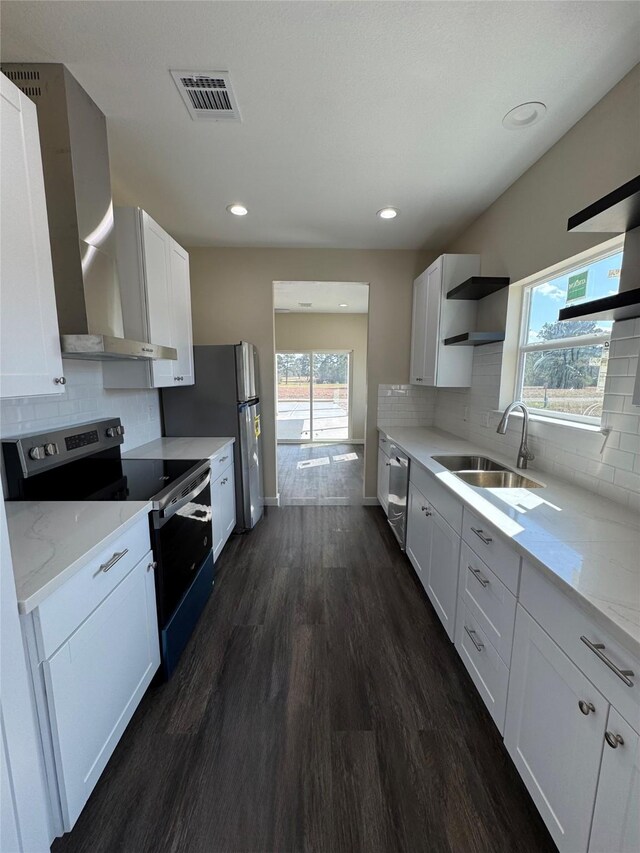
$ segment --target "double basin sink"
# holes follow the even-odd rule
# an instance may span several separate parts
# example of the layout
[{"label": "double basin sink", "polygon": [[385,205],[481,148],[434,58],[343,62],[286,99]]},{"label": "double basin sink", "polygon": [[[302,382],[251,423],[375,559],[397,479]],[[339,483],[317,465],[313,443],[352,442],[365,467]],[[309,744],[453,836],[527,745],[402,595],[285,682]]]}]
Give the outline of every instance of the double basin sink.
[{"label": "double basin sink", "polygon": [[545,488],[542,484],[523,475],[513,471],[499,463],[486,457],[475,455],[440,455],[431,457],[437,462],[465,482],[473,486],[484,488]]}]

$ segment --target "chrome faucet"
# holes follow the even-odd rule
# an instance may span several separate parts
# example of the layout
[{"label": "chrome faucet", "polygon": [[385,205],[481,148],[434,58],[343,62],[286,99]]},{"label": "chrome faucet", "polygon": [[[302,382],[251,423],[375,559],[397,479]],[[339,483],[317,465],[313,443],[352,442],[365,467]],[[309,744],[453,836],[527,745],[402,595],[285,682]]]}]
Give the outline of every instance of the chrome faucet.
[{"label": "chrome faucet", "polygon": [[518,453],[517,460],[517,467],[521,469],[527,469],[529,461],[532,461],[535,457],[528,448],[527,442],[528,436],[529,414],[527,407],[522,401],[513,401],[505,410],[497,429],[497,433],[505,435],[509,418],[514,409],[519,408],[523,411],[523,422],[522,439]]}]

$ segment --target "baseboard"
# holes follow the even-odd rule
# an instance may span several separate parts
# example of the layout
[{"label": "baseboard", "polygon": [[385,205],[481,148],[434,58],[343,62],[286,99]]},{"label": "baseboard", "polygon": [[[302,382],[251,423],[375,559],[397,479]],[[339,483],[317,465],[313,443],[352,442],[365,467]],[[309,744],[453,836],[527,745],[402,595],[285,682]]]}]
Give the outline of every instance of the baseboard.
[{"label": "baseboard", "polygon": [[274,497],[264,497],[264,505],[269,506],[280,507],[280,496],[279,494]]}]

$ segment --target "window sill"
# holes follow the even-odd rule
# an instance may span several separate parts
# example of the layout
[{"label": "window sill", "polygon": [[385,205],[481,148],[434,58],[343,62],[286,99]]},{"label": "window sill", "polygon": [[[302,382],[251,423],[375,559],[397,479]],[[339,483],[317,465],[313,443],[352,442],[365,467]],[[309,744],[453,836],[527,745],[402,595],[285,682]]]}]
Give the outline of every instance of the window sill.
[{"label": "window sill", "polygon": [[[547,417],[529,412],[529,420],[533,423],[538,423],[555,427],[562,429],[578,430],[591,433],[602,434],[602,426],[597,424],[592,424],[552,417]],[[509,416],[522,419],[524,415],[519,411],[515,411]],[[503,410],[493,410],[496,414],[503,415]]]}]

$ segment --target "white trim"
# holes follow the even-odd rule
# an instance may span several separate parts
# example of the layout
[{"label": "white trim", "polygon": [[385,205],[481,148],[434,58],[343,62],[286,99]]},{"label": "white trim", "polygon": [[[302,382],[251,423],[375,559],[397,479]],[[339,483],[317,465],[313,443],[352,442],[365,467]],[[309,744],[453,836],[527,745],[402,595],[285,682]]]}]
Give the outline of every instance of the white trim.
[{"label": "white trim", "polygon": [[[593,423],[599,419],[591,419],[582,421],[574,420],[569,420],[560,413],[556,415],[546,414],[538,414],[539,410],[534,409],[529,411],[529,421],[559,428],[574,429],[601,434],[605,434],[599,423]],[[517,411],[512,411],[511,417],[518,418],[523,418],[522,412]],[[503,410],[493,410],[495,414],[502,416]]]},{"label": "white trim", "polygon": [[263,501],[265,506],[269,506],[280,507],[280,496],[279,494],[274,497],[265,497]]},{"label": "white trim", "polygon": [[[526,355],[531,352],[549,351],[589,346],[606,346],[611,338],[611,334],[580,336],[533,343],[527,343],[531,305],[531,294],[535,288],[552,280],[568,274],[582,267],[590,265],[619,253],[624,250],[624,237],[617,236],[591,249],[576,255],[560,263],[516,283],[513,287],[519,287],[522,293],[516,360],[514,399],[522,399]],[[544,410],[544,415],[536,415],[539,419],[547,423],[560,420],[566,423],[585,424],[599,426],[603,418],[584,415],[574,415],[564,412],[552,410]]]}]

